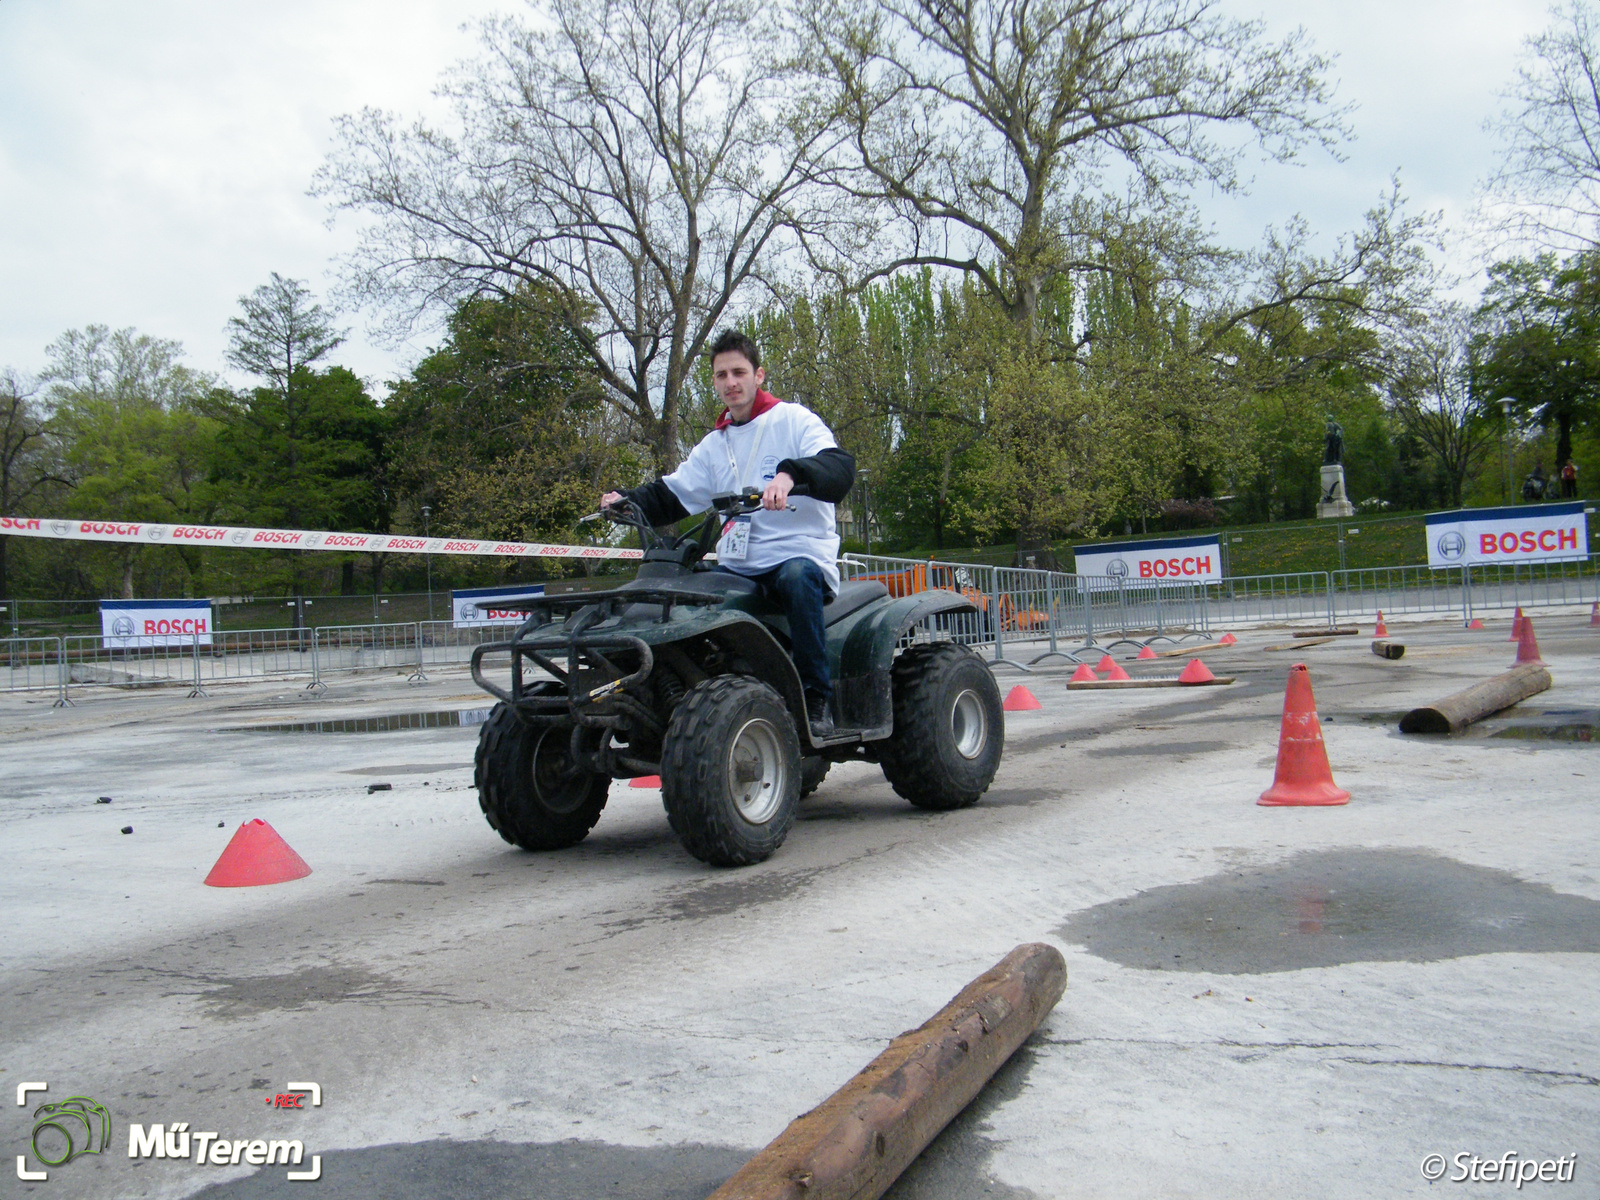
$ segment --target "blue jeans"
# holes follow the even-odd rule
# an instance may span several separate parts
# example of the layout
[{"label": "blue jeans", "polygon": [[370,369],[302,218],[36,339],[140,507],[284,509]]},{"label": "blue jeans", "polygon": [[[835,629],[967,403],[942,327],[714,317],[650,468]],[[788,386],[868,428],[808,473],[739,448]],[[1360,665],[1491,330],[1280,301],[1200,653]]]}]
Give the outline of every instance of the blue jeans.
[{"label": "blue jeans", "polygon": [[825,700],[831,699],[832,689],[826,650],[823,608],[829,592],[821,567],[810,559],[794,558],[765,573],[745,576],[759,583],[764,597],[784,611],[789,626],[792,657],[806,692],[819,695]]}]

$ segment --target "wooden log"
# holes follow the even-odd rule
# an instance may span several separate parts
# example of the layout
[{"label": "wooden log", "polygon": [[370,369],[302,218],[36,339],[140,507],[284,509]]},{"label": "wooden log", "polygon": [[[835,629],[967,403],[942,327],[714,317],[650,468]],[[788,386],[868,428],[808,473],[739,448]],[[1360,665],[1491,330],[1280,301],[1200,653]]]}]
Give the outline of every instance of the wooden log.
[{"label": "wooden log", "polygon": [[1372,641],[1371,646],[1372,653],[1381,658],[1392,660],[1397,660],[1403,657],[1405,650],[1404,644],[1381,639]]},{"label": "wooden log", "polygon": [[1272,645],[1263,648],[1268,652],[1275,652],[1289,650],[1300,650],[1308,647],[1336,641],[1334,636],[1325,636],[1304,641]]},{"label": "wooden log", "polygon": [[1185,686],[1190,687],[1225,685],[1235,683],[1235,677],[1219,677],[1200,683],[1182,683],[1176,676],[1163,678],[1118,680],[1103,680],[1068,682],[1067,686],[1069,690],[1104,690],[1134,688],[1167,687]]},{"label": "wooden log", "polygon": [[1457,733],[1479,720],[1552,687],[1552,677],[1546,668],[1535,663],[1512,668],[1488,680],[1448,696],[1431,705],[1411,710],[1400,721],[1399,728],[1402,733]]},{"label": "wooden log", "polygon": [[1067,985],[1063,955],[1049,944],[1023,944],[970,984],[923,1026],[899,1036],[857,1076],[813,1110],[801,1116],[712,1195],[710,1200],[877,1200],[927,1144],[960,1112],[1054,1007]]},{"label": "wooden log", "polygon": [[1203,644],[1183,646],[1173,649],[1162,651],[1156,653],[1156,658],[1168,658],[1195,654],[1203,651],[1226,650],[1238,643],[1213,642]]},{"label": "wooden log", "polygon": [[1359,632],[1358,627],[1354,626],[1344,626],[1328,628],[1298,631],[1294,631],[1292,636],[1296,638],[1320,638],[1354,635]]}]

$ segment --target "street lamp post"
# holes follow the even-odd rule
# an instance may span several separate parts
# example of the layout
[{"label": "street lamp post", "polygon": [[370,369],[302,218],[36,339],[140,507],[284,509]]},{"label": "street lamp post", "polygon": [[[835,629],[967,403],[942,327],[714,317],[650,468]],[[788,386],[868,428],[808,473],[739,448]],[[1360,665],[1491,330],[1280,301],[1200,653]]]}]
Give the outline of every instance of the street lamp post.
[{"label": "street lamp post", "polygon": [[870,469],[861,469],[856,473],[862,485],[863,497],[863,526],[865,553],[869,557],[871,553],[870,508],[870,487],[869,478],[871,473]]},{"label": "street lamp post", "polygon": [[1511,458],[1508,434],[1511,408],[1515,401],[1513,397],[1503,397],[1498,400],[1502,413],[1502,436],[1504,492],[1505,503],[1509,504],[1512,496],[1511,489]]},{"label": "street lamp post", "polygon": [[[431,553],[426,553],[428,600],[428,620],[433,621],[433,593],[431,577]],[[429,520],[431,513],[431,505],[424,504],[421,509],[424,520],[424,529],[425,539],[429,538]]]}]

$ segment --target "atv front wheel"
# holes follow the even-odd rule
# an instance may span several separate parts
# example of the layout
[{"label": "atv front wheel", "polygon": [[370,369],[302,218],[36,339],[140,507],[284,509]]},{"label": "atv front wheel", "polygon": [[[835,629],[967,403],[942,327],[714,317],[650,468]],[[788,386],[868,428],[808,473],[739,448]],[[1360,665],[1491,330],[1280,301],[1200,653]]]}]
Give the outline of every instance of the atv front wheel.
[{"label": "atv front wheel", "polygon": [[917,807],[941,812],[973,805],[994,779],[1002,754],[1004,735],[1002,700],[993,675],[978,656],[962,645],[945,642],[915,646],[896,658],[892,673],[894,732],[884,747],[881,766],[894,791]]},{"label": "atv front wheel", "polygon": [[705,680],[688,691],[674,709],[665,734],[661,772],[663,800],[672,828],[686,849],[699,860],[715,866],[742,866],[764,861],[781,846],[794,820],[800,786],[800,750],[793,720],[776,690],[748,677],[725,675]]},{"label": "atv front wheel", "polygon": [[475,779],[481,807],[489,824],[507,841],[529,851],[557,850],[580,842],[596,824],[607,801],[611,778],[575,766],[571,756],[571,727],[556,725],[529,726],[520,721],[511,706],[501,701],[481,729],[475,760]]}]

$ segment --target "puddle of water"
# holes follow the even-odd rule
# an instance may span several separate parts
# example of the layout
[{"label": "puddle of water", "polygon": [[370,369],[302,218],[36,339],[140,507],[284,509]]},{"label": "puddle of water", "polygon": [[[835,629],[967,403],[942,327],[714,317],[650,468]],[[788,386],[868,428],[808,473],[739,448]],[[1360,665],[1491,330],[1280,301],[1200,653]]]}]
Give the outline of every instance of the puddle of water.
[{"label": "puddle of water", "polygon": [[483,725],[493,709],[485,707],[468,709],[418,712],[356,718],[340,718],[303,722],[226,727],[221,732],[328,733],[376,733],[442,727],[469,727]]},{"label": "puddle of water", "polygon": [[1542,740],[1587,743],[1596,741],[1596,734],[1600,732],[1600,725],[1589,723],[1568,723],[1552,725],[1541,725],[1521,724],[1508,726],[1489,735],[1495,739]]},{"label": "puddle of water", "polygon": [[1156,888],[1076,913],[1056,932],[1103,958],[1136,968],[1247,975],[1329,966],[1358,961],[1429,961],[1499,952],[1600,952],[1600,902],[1531,883],[1506,872],[1419,852],[1352,849],[1304,853],[1272,866],[1228,871],[1191,884]]}]

